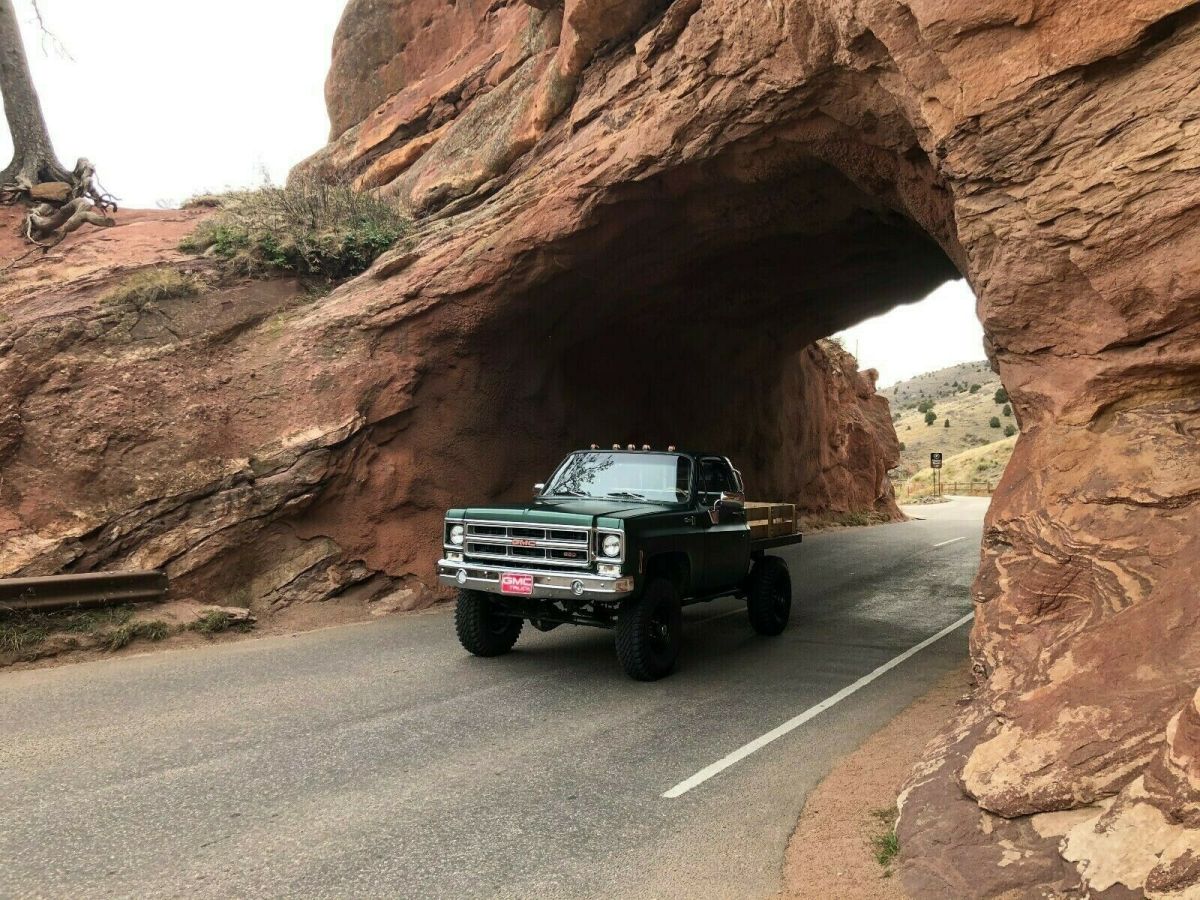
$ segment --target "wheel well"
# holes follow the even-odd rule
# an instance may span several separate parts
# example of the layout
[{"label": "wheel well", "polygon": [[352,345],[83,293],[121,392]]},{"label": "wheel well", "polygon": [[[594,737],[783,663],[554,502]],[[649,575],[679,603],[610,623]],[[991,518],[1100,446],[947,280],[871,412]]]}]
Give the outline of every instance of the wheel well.
[{"label": "wheel well", "polygon": [[691,572],[690,560],[686,554],[679,552],[673,552],[652,557],[648,562],[646,568],[647,580],[657,577],[667,577],[673,582],[679,591],[681,596],[686,596],[690,584]]}]

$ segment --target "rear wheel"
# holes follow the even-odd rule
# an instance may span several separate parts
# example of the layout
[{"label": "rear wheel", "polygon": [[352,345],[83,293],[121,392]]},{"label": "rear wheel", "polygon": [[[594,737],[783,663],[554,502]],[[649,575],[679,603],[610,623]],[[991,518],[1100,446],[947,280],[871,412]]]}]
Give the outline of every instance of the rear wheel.
[{"label": "rear wheel", "polygon": [[497,613],[487,593],[479,591],[460,589],[455,612],[455,625],[458,638],[462,646],[472,654],[482,657],[495,657],[509,652],[515,644],[523,628],[523,620]]},{"label": "rear wheel", "polygon": [[792,599],[791,577],[785,562],[777,557],[764,557],[756,562],[750,576],[747,594],[747,606],[750,623],[756,633],[767,636],[776,636],[783,632],[789,622]]},{"label": "rear wheel", "polygon": [[651,580],[638,598],[626,604],[618,616],[616,635],[617,655],[625,671],[630,677],[642,681],[657,680],[668,674],[674,666],[680,650],[682,617],[678,590],[671,580],[662,577]]}]

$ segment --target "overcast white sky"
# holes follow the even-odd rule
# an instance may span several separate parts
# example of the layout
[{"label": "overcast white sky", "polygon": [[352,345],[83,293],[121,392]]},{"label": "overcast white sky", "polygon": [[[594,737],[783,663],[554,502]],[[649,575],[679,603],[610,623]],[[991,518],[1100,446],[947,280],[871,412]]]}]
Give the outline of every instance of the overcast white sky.
[{"label": "overcast white sky", "polygon": [[[96,164],[100,181],[128,207],[152,207],[160,201],[179,201],[199,192],[259,183],[263,167],[279,183],[291,166],[323,146],[329,134],[323,91],[333,35],[346,0],[39,0],[45,22],[71,56],[67,60],[39,36],[30,0],[15,0],[37,89],[59,157],[70,168],[78,156],[86,156]],[[5,128],[0,153],[6,162],[12,147]]]},{"label": "overcast white sky", "polygon": [[880,374],[878,386],[883,388],[910,377],[959,363],[985,359],[982,327],[976,315],[974,294],[964,280],[957,280],[943,285],[919,303],[898,307],[883,315],[867,320],[840,333],[846,348],[858,357],[861,368],[876,368]]},{"label": "overcast white sky", "polygon": [[[30,0],[15,0],[35,81],[58,154],[69,168],[81,154],[96,163],[101,182],[130,208],[174,204],[197,193],[260,183],[264,171],[276,184],[283,181],[290,167],[324,145],[329,130],[322,91],[333,35],[346,0],[206,0],[202,3],[154,0],[41,0],[42,15],[71,58],[40,37]],[[964,281],[941,287],[923,302],[899,308],[842,333],[847,348],[858,355],[862,366],[880,370],[880,386],[954,363],[982,359],[982,331],[974,312],[974,300]],[[0,158],[8,159],[12,150],[6,131],[0,128]]]}]

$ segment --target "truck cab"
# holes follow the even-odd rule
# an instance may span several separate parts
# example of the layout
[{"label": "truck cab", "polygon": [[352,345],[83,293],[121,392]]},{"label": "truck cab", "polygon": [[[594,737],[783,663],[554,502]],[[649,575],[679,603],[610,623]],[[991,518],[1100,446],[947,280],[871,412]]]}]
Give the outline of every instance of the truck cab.
[{"label": "truck cab", "polygon": [[713,453],[594,447],[568,454],[529,504],[452,509],[446,514],[438,579],[457,590],[456,627],[461,644],[477,656],[498,656],[513,648],[525,622],[545,631],[566,623],[616,629],[618,655],[627,673],[644,681],[660,678],[671,670],[679,653],[681,606],[731,595],[746,596],[751,623],[761,634],[779,634],[786,625],[791,603],[790,577],[782,560],[766,551],[801,539],[792,527],[787,534],[752,533],[741,475],[726,457]]}]

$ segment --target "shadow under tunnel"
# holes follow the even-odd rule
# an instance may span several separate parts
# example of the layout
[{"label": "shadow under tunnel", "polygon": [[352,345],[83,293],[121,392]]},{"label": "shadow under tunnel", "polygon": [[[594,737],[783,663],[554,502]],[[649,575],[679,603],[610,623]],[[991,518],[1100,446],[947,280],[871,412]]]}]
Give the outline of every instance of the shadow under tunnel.
[{"label": "shadow under tunnel", "polygon": [[[555,272],[521,294],[468,339],[481,362],[468,391],[473,431],[516,439],[494,441],[482,466],[493,500],[523,499],[569,449],[595,444],[674,445],[723,453],[740,465],[753,495],[797,502],[806,509],[826,509],[844,490],[822,482],[856,456],[876,480],[887,468],[861,429],[837,438],[860,446],[827,447],[839,397],[872,392],[857,384],[835,384],[855,377],[813,342],[852,324],[922,296],[959,273],[939,244],[909,218],[864,192],[836,169],[809,159],[768,180],[737,178],[715,165],[627,186],[590,212],[590,221],[567,242],[539,250],[538,266]],[[833,476],[853,481],[852,470]]]}]

